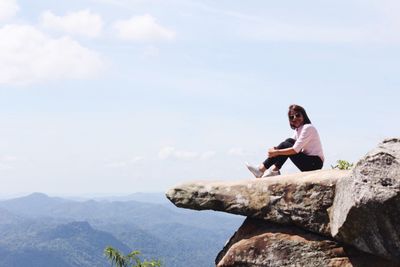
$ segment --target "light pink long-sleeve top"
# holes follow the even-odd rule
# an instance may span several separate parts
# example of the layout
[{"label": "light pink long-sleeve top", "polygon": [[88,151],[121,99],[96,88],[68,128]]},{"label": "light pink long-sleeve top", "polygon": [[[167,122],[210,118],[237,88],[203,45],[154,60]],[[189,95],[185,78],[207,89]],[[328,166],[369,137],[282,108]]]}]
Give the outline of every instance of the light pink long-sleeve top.
[{"label": "light pink long-sleeve top", "polygon": [[293,137],[296,141],[292,148],[298,153],[301,152],[307,155],[315,155],[320,157],[323,162],[324,160],[324,156],[322,146],[318,132],[315,127],[311,124],[305,124],[296,129],[295,130]]}]

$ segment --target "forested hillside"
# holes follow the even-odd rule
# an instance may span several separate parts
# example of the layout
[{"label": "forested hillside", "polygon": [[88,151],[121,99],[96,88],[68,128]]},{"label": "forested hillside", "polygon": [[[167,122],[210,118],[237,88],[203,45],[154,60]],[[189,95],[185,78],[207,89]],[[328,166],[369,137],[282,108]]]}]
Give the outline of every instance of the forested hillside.
[{"label": "forested hillside", "polygon": [[[214,260],[215,256],[238,226],[243,221],[242,217],[233,216],[211,212],[199,212],[177,209],[161,197],[152,194],[147,197],[143,194],[138,195],[141,201],[134,201],[135,197],[115,198],[122,201],[102,200],[75,201],[59,198],[49,197],[43,194],[37,193],[24,197],[0,202],[0,266],[58,266],[62,267],[77,266],[110,266],[103,255],[103,250],[106,246],[110,245],[126,253],[132,250],[141,250],[144,258],[149,259],[153,258],[163,260],[164,266],[177,267],[190,266],[203,267],[214,266]],[[155,197],[155,203],[140,202],[144,200],[151,201],[150,197]]]}]

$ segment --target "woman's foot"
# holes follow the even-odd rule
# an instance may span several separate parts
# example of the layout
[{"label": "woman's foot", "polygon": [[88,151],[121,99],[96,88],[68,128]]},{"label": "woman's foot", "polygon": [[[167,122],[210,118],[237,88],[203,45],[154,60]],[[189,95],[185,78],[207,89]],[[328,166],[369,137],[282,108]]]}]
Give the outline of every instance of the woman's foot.
[{"label": "woman's foot", "polygon": [[262,178],[266,177],[270,177],[279,175],[281,174],[279,170],[272,170],[268,171],[264,176],[263,174]]},{"label": "woman's foot", "polygon": [[262,171],[257,167],[251,165],[247,162],[245,162],[246,166],[249,170],[249,171],[253,173],[253,175],[257,178],[261,178],[263,176],[264,172],[265,171]]}]

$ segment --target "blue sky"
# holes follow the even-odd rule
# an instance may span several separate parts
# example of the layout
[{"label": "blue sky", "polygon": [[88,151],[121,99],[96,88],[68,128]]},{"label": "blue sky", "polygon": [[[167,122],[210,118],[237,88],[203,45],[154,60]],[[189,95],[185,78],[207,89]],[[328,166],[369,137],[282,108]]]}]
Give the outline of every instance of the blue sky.
[{"label": "blue sky", "polygon": [[[286,115],[288,105],[295,103],[304,106],[321,136],[326,158],[325,169],[340,158],[355,162],[384,138],[398,135],[400,128],[395,119],[400,116],[399,101],[400,35],[399,3],[395,1],[274,1],[108,0],[52,1],[0,0],[0,104],[2,132],[0,143],[0,176],[3,181],[0,193],[4,195],[38,191],[50,194],[129,193],[141,191],[164,191],[178,182],[201,179],[218,180],[251,179],[243,164],[244,160],[259,164],[264,158],[267,150],[291,134]],[[282,172],[291,173],[298,171],[288,163]]]}]

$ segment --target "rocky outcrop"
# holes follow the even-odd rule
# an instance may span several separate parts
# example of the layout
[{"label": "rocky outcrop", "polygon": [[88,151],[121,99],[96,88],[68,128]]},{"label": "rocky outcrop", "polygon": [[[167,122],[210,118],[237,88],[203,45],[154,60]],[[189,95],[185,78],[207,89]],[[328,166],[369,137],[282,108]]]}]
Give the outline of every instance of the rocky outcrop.
[{"label": "rocky outcrop", "polygon": [[270,223],[259,219],[247,218],[243,224],[229,241],[225,247],[219,254],[216,259],[216,267],[252,266],[271,266],[275,267],[288,266],[344,266],[348,267],[355,266],[372,267],[383,266],[387,267],[396,266],[396,264],[380,258],[376,256],[364,253],[335,241],[316,234],[305,231],[299,228]]},{"label": "rocky outcrop", "polygon": [[351,176],[342,178],[337,184],[337,191],[333,206],[331,210],[331,231],[334,238],[353,245],[362,250],[371,253],[382,256],[389,259],[400,261],[400,139],[387,139],[358,162],[354,168]]},{"label": "rocky outcrop", "polygon": [[209,209],[243,215],[283,224],[291,224],[296,225],[308,230],[329,236],[330,232],[328,208],[332,206],[334,200],[335,188],[337,181],[349,175],[349,171],[331,170],[306,172],[283,176],[277,176],[266,179],[250,179],[234,182],[205,182],[200,181],[187,183],[179,185],[168,191],[166,195],[176,206],[186,208],[201,210]]},{"label": "rocky outcrop", "polygon": [[[218,266],[400,266],[400,139],[393,138],[386,140],[360,160],[351,171],[327,170],[300,173],[262,179],[249,179],[233,182],[221,182],[199,181],[178,185],[167,192],[167,197],[178,207],[200,210],[209,209],[244,215],[254,219],[248,219],[233,237],[217,258]],[[303,262],[304,255],[313,255]],[[368,258],[365,262],[356,259],[361,258]],[[281,257],[284,250],[288,257]],[[377,265],[367,265],[374,262]]]}]

